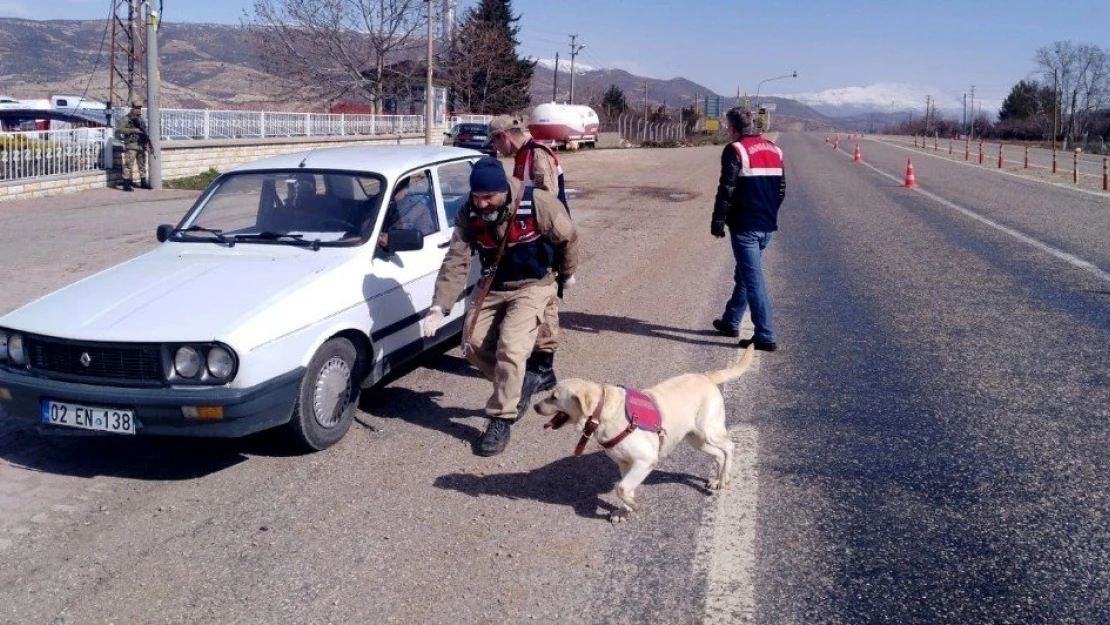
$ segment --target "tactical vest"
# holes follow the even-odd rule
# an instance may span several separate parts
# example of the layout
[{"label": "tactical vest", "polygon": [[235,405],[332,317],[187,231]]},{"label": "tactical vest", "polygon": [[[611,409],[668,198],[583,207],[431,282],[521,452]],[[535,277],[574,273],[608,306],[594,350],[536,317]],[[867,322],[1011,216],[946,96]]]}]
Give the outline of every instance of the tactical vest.
[{"label": "tactical vest", "polygon": [[[544,278],[554,266],[555,248],[539,231],[533,199],[533,187],[526,187],[515,215],[508,227],[506,249],[494,276],[491,288],[497,290],[508,282]],[[495,261],[500,241],[497,236],[497,223],[485,221],[478,210],[471,205],[467,214],[468,226],[483,269],[487,273]]]},{"label": "tactical vest", "polygon": [[544,151],[552,158],[557,176],[557,197],[570,214],[569,207],[565,190],[565,181],[564,174],[556,154],[545,145],[529,139],[516,154],[515,158],[513,175],[524,183],[526,187],[530,188],[535,186],[533,175],[534,150],[540,149]]}]

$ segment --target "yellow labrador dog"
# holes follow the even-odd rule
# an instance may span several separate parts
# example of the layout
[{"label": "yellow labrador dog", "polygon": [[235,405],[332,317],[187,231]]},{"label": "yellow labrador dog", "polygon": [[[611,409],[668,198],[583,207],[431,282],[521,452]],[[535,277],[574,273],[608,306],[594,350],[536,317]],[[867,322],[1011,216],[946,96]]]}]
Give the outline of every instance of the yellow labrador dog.
[{"label": "yellow labrador dog", "polygon": [[[671,378],[637,395],[625,388],[578,379],[568,379],[558,383],[550,395],[533,406],[539,415],[553,417],[544,427],[557,429],[570,422],[582,433],[575,455],[581,455],[590,439],[596,440],[619,466],[622,477],[614,491],[622,506],[609,517],[615,523],[623,521],[630,512],[639,511],[642,505],[635,500],[635,490],[656,467],[660,459],[666,456],[683,440],[712,456],[716,464],[716,475],[707,482],[711,489],[718,490],[729,486],[734,445],[727,432],[724,399],[717,385],[740,377],[749,367],[753,359],[755,345],[749,345],[735,365],[726,369],[697,374],[686,374]],[[628,403],[643,403],[645,394],[658,410],[647,419],[654,422],[648,430],[636,422],[636,410],[628,411]]]}]

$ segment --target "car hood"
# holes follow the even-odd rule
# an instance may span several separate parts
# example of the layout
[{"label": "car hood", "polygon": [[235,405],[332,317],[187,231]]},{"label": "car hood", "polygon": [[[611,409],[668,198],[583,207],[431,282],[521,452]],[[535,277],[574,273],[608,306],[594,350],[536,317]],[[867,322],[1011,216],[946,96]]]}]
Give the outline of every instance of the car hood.
[{"label": "car hood", "polygon": [[[226,340],[237,328],[280,300],[294,299],[323,273],[332,272],[351,258],[343,249],[327,248],[317,251],[282,246],[258,245],[239,245],[232,248],[201,248],[196,244],[165,244],[154,251],[74,283],[1,317],[0,326],[37,334],[83,340],[145,342]],[[286,324],[304,324],[304,316],[320,318],[330,313],[322,310],[320,298],[306,296],[296,312],[284,316]],[[265,334],[283,333],[294,328],[271,327]],[[275,315],[267,315],[267,322],[273,324]],[[350,305],[332,301],[333,305]]]}]

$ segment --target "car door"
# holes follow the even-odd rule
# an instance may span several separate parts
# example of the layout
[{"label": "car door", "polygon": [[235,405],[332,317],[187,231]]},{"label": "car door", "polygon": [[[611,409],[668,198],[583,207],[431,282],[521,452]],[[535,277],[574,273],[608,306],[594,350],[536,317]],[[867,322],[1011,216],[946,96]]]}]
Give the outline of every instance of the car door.
[{"label": "car door", "polygon": [[[457,214],[468,201],[470,194],[469,176],[476,158],[440,164],[435,170],[435,185],[438,195],[438,203],[443,212],[442,219],[446,226],[447,239],[444,243],[442,253],[446,253],[446,245],[452,233]],[[462,297],[468,295],[480,276],[480,266],[475,255],[472,259],[471,270]],[[460,321],[465,312],[465,307],[461,299],[448,313],[445,323]]]},{"label": "car door", "polygon": [[[368,277],[364,289],[371,316],[371,337],[377,358],[381,359],[383,373],[424,350],[427,344],[422,337],[420,322],[431,305],[437,275],[443,260],[451,229],[445,225],[443,210],[434,187],[431,168],[425,168],[399,178],[390,191],[390,199],[384,206],[371,242],[375,246],[373,270]],[[419,206],[426,212],[423,218],[406,222],[424,235],[423,247],[419,250],[391,251],[384,249],[382,235],[388,236],[389,226],[399,224],[397,213],[403,208],[412,209]],[[400,198],[402,187],[406,187],[409,195]]]}]

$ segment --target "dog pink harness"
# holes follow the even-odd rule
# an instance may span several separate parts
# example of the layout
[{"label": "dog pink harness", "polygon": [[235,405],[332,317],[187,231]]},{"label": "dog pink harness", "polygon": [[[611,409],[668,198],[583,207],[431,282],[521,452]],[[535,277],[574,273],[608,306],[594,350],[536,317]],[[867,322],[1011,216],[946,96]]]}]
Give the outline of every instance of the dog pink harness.
[{"label": "dog pink harness", "polygon": [[[636,429],[640,429],[658,433],[661,450],[663,445],[665,434],[662,424],[661,414],[654,401],[644,393],[636,389],[622,386],[626,393],[625,405],[629,426],[611,440],[598,442],[603,448],[608,449],[617,445]],[[582,455],[588,442],[597,428],[600,424],[600,415],[605,396],[603,387],[602,399],[588,421],[575,451],[575,455]]]}]

